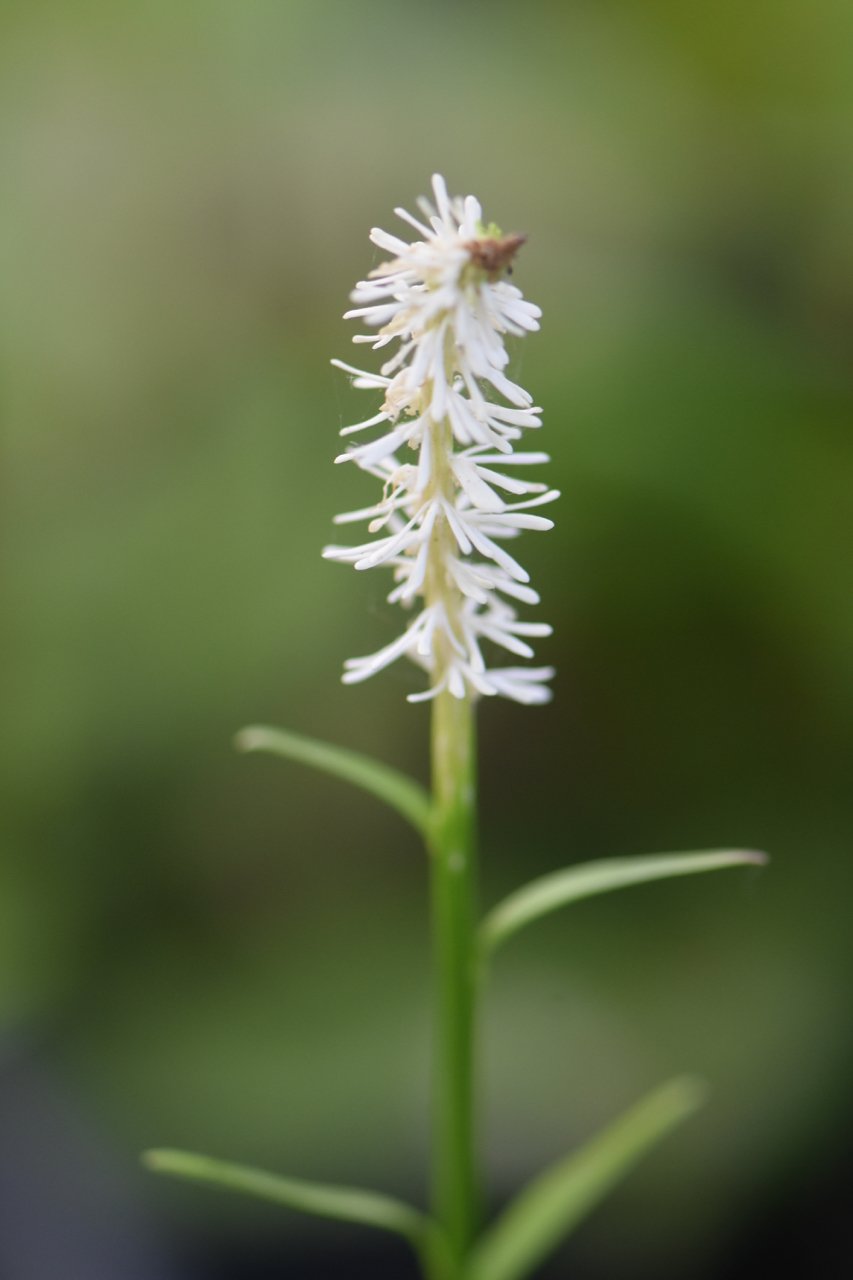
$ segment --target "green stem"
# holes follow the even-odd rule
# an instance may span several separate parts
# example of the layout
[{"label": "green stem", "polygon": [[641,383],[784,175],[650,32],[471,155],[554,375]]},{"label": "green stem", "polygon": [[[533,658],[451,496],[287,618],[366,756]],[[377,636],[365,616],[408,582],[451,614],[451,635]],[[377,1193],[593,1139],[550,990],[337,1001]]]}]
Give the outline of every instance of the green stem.
[{"label": "green stem", "polygon": [[432,736],[433,810],[430,839],[432,878],[432,918],[436,989],[435,1000],[433,1103],[433,1212],[449,1240],[454,1269],[458,1272],[476,1234],[478,1193],[475,1162],[473,1085],[476,966],[476,825],[476,752],[474,707],[470,699],[458,699],[444,691],[433,703]]}]

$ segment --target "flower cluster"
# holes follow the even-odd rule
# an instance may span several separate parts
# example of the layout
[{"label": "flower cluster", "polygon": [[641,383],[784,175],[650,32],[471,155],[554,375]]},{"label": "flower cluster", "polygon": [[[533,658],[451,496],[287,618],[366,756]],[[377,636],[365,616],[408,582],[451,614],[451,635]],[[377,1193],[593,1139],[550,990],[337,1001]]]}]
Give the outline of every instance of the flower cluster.
[{"label": "flower cluster", "polygon": [[507,378],[504,334],[520,336],[539,327],[540,310],[503,278],[524,238],[482,226],[480,205],[474,197],[450,199],[441,176],[433,177],[434,206],[422,199],[423,223],[400,208],[394,211],[421,236],[412,244],[376,228],[371,241],[394,256],[356,286],[346,318],[357,317],[377,332],[353,338],[378,350],[398,340],[398,349],[377,374],[332,362],[353,376],[354,386],[383,393],[381,411],[340,433],[346,436],[382,426],[380,437],[348,448],[336,461],[351,461],[383,483],[383,498],[371,507],[337,516],[336,523],[366,520],[373,539],[355,547],[326,547],[325,557],[353,563],[357,569],[390,566],[396,584],[387,599],[417,609],[402,636],[373,655],[347,660],[343,680],[360,682],[405,654],[428,672],[429,688],[408,700],[428,699],[445,689],[457,697],[498,694],[525,703],[547,702],[552,668],[487,667],[481,646],[484,640],[520,658],[534,657],[527,638],[550,635],[548,624],[519,621],[512,602],[539,603],[525,570],[502,545],[526,529],[548,529],[553,521],[530,511],[558,497],[556,491],[503,470],[548,462],[547,454],[513,451],[524,430],[542,425],[530,394]]}]

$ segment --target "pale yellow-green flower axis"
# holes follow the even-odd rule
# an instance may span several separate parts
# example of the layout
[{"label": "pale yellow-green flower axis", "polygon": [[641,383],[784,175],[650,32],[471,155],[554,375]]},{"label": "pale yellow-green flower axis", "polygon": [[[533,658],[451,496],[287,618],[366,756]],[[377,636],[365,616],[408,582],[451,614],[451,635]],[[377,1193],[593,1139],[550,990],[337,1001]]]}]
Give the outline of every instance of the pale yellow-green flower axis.
[{"label": "pale yellow-green flower axis", "polygon": [[353,339],[380,349],[397,340],[400,345],[378,375],[333,361],[353,376],[354,386],[384,393],[382,408],[373,417],[341,431],[344,436],[382,426],[385,432],[368,443],[349,447],[336,461],[352,461],[383,483],[383,496],[375,505],[336,517],[336,524],[365,519],[374,539],[355,547],[326,547],[325,557],[353,563],[358,570],[388,565],[396,583],[388,598],[412,609],[415,615],[400,637],[373,655],[347,660],[343,680],[360,682],[405,654],[429,674],[428,690],[409,695],[410,702],[430,698],[445,689],[458,698],[498,694],[526,704],[548,701],[551,668],[488,666],[481,650],[484,641],[523,659],[534,657],[527,638],[550,635],[548,624],[519,621],[513,603],[538,604],[527,573],[502,545],[525,529],[549,529],[553,522],[530,510],[556,499],[557,492],[502,469],[547,463],[545,453],[513,451],[524,430],[542,425],[530,394],[507,378],[504,334],[519,336],[539,328],[540,311],[503,277],[523,239],[483,227],[479,202],[472,196],[450,199],[441,176],[433,177],[434,204],[420,200],[423,222],[398,208],[395,213],[414,227],[420,238],[411,244],[379,229],[371,231],[371,241],[394,256],[356,286],[346,318],[358,317],[378,332]]}]

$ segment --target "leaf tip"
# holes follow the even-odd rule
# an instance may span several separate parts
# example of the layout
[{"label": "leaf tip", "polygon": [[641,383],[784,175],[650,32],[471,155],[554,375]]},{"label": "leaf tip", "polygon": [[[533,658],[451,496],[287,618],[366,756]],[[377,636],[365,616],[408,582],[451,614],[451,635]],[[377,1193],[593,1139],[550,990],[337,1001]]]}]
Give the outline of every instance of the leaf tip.
[{"label": "leaf tip", "polygon": [[163,1172],[168,1170],[170,1152],[163,1149],[147,1149],[141,1153],[140,1160],[142,1165],[150,1171],[157,1172]]},{"label": "leaf tip", "polygon": [[259,749],[263,744],[263,729],[259,726],[253,725],[242,728],[235,736],[233,740],[234,747],[238,752],[247,753]]},{"label": "leaf tip", "polygon": [[701,1108],[707,1101],[710,1091],[710,1086],[704,1078],[694,1075],[686,1074],[673,1079],[662,1086],[661,1091],[666,1097],[673,1110],[685,1116],[689,1115]]}]

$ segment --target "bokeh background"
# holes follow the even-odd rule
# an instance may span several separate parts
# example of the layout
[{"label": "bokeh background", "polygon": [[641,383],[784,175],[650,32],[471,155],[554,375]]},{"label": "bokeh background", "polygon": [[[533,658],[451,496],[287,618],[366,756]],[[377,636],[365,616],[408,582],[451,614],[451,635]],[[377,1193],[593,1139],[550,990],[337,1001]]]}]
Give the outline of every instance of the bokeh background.
[{"label": "bokeh background", "polygon": [[845,1221],[853,1157],[850,1018],[853,694],[851,335],[853,316],[853,8],[843,0],[412,3],[384,0],[105,3],[7,0],[0,21],[0,217],[5,691],[0,776],[0,1263],[2,1280],[256,1280],[273,1275],[414,1275],[404,1250],[371,1235],[153,1179],[136,1166],[143,1146],[183,1145],[311,1177],[359,1181],[421,1199],[426,1138],[428,984],[425,865],[410,832],[360,793],[276,760],[236,756],[231,737],[245,722],[277,723],[362,749],[424,776],[428,711],[404,703],[419,675],[401,667],[357,689],[339,686],[341,660],[383,644],[399,625],[377,581],[319,560],[335,512],[367,500],[371,482],[333,464],[339,426],[363,416],[366,402],[327,361],[351,356],[347,291],[378,259],[366,232],[425,191],[436,168],[504,227],[530,234],[515,278],[544,311],[543,332],[515,350],[514,371],[544,407],[552,479],[563,491],[555,533],[528,537],[525,554],[556,634],[538,652],[559,668],[554,704],[543,710],[491,703],[481,709],[484,899],[489,902],[530,876],[588,857],[730,845],[769,849],[773,867],[634,890],[579,906],[518,939],[499,960],[485,1010],[485,1122],[493,1204],[661,1079],[687,1069],[713,1081],[709,1108],[656,1153],[541,1274],[603,1280],[742,1277],[769,1263],[777,1276],[838,1277],[852,1261]]}]

